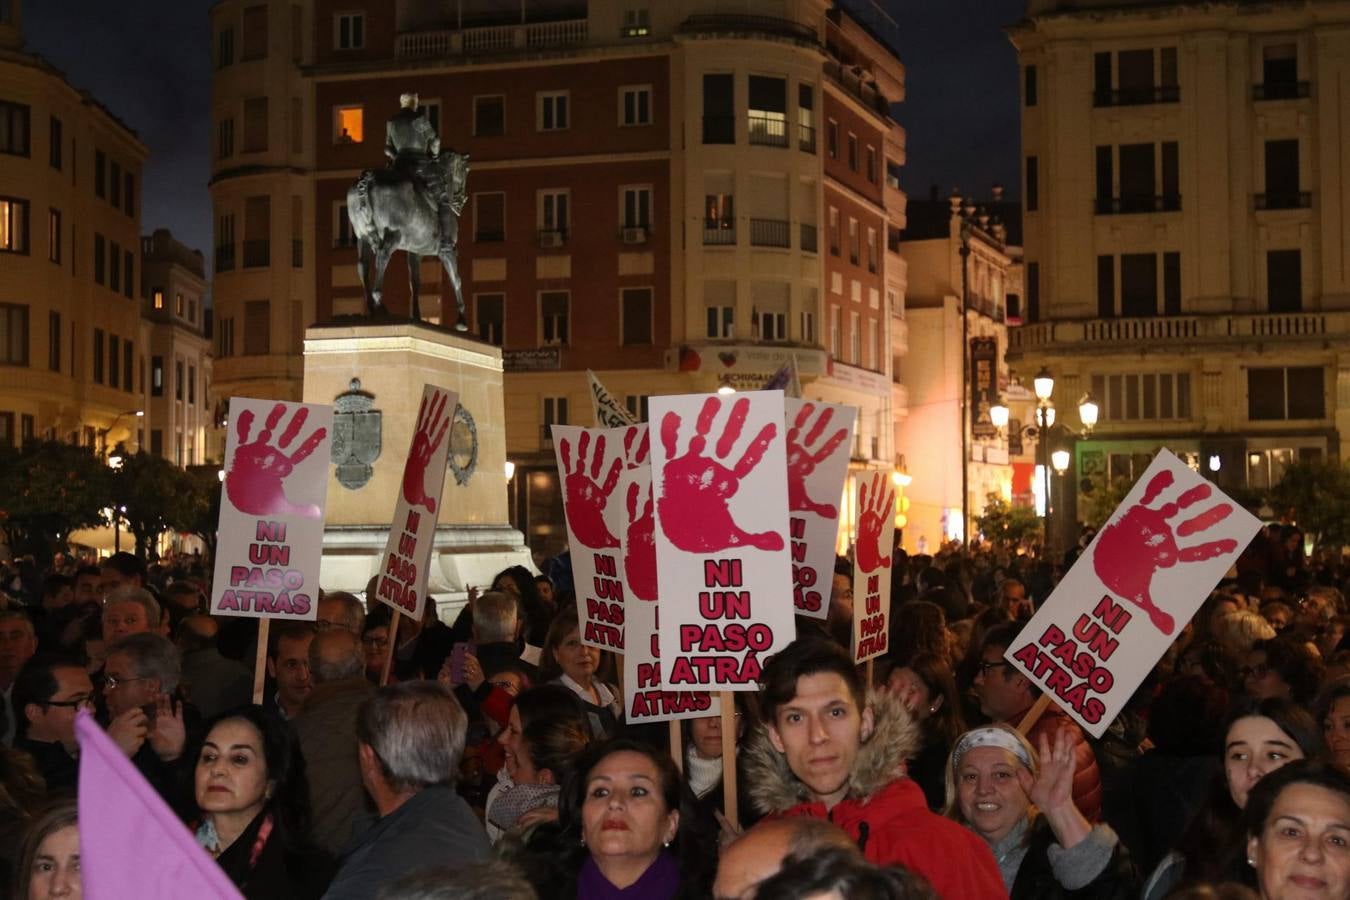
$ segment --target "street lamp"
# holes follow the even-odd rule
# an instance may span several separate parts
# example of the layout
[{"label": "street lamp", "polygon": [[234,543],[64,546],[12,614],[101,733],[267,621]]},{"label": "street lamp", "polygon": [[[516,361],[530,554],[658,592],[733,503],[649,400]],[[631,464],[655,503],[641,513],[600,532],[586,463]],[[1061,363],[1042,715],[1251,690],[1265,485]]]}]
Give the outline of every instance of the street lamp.
[{"label": "street lamp", "polygon": [[1062,476],[1068,468],[1070,463],[1071,455],[1069,451],[1064,449],[1057,449],[1051,453],[1052,465],[1057,475]]},{"label": "street lamp", "polygon": [[1054,378],[1047,368],[1043,366],[1033,380],[1033,387],[1035,395],[1042,404],[1049,402],[1053,394],[1054,382]]},{"label": "street lamp", "polygon": [[1100,410],[1093,394],[1089,391],[1080,398],[1078,408],[1080,420],[1084,428],[1084,435],[1090,435],[1092,430],[1097,424]]},{"label": "street lamp", "polygon": [[[134,416],[138,418],[144,417],[145,413],[143,409],[137,409],[120,412],[108,427],[99,431],[100,445],[99,452],[101,456],[107,457],[107,438],[111,431],[116,428],[121,419],[127,416]],[[111,465],[111,458],[109,462]]]}]

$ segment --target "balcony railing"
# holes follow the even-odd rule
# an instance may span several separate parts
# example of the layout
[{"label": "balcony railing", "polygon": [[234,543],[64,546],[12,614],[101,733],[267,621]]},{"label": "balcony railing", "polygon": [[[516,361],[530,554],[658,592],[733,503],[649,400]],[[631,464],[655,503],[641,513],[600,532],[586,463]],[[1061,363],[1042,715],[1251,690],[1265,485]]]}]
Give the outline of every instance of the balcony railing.
[{"label": "balcony railing", "polygon": [[1282,191],[1256,194],[1254,200],[1256,210],[1277,210],[1306,209],[1311,208],[1312,200],[1311,192],[1305,191]]},{"label": "balcony railing", "polygon": [[800,243],[800,249],[804,252],[816,253],[818,251],[817,230],[815,225],[801,222],[799,239]]},{"label": "balcony railing", "polygon": [[849,92],[864,105],[880,115],[887,118],[891,116],[890,104],[886,97],[878,92],[870,82],[865,82],[853,68],[843,66],[835,59],[826,59],[822,67],[825,74]]},{"label": "balcony railing", "polygon": [[1295,313],[1176,316],[1068,321],[1029,324],[1009,330],[1009,354],[1014,355],[1044,349],[1077,347],[1086,350],[1131,344],[1150,345],[1231,344],[1236,341],[1258,339],[1320,342],[1332,337],[1350,337],[1350,312]]},{"label": "balcony railing", "polygon": [[790,223],[785,220],[775,220],[755,218],[750,218],[750,241],[752,246],[780,248],[790,248]]},{"label": "balcony railing", "polygon": [[1290,81],[1288,82],[1269,82],[1253,86],[1253,100],[1260,101],[1298,99],[1308,98],[1310,94],[1310,81]]},{"label": "balcony railing", "polygon": [[748,114],[748,127],[749,143],[756,145],[771,146],[787,148],[788,144],[787,133],[787,123],[785,119],[761,113],[752,113]]},{"label": "balcony railing", "polygon": [[798,124],[798,146],[800,151],[814,154],[816,151],[816,129],[812,126],[802,124]]},{"label": "balcony railing", "polygon": [[735,245],[737,241],[735,221],[714,222],[705,222],[703,242],[705,246],[730,245]]},{"label": "balcony railing", "polygon": [[236,256],[234,244],[218,245],[215,250],[215,269],[216,273],[230,271],[235,268],[235,260]]},{"label": "balcony railing", "polygon": [[814,45],[819,43],[817,32],[809,26],[789,20],[766,16],[727,14],[690,15],[681,25],[679,30],[685,33],[744,34],[782,37]]},{"label": "balcony railing", "polygon": [[465,29],[411,32],[399,35],[396,47],[396,56],[400,58],[417,58],[496,53],[518,50],[533,50],[582,45],[588,40],[588,20],[583,18],[548,22],[500,25]]},{"label": "balcony railing", "polygon": [[703,120],[703,144],[734,144],[736,139],[735,131],[736,121],[735,116],[716,116],[704,115]]},{"label": "balcony railing", "polygon": [[266,239],[259,240],[244,240],[243,245],[243,268],[267,267],[270,263],[270,240]]},{"label": "balcony railing", "polygon": [[1094,93],[1094,107],[1105,107],[1147,105],[1179,102],[1180,88],[1174,84],[1138,88],[1124,88],[1113,90],[1099,90]]},{"label": "balcony railing", "polygon": [[1095,210],[1098,215],[1136,214],[1143,213],[1173,212],[1181,210],[1181,195],[1128,195],[1112,198],[1098,197],[1095,202]]}]

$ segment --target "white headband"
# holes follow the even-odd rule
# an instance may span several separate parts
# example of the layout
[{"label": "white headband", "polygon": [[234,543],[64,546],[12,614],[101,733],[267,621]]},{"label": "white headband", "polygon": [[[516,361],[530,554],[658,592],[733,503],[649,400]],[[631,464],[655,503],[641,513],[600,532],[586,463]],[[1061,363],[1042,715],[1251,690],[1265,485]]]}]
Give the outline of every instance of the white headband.
[{"label": "white headband", "polygon": [[1035,768],[1026,746],[1014,733],[1004,728],[987,726],[970,730],[959,738],[953,751],[953,769],[959,767],[962,757],[971,750],[980,747],[996,747],[1012,754],[1030,771]]}]

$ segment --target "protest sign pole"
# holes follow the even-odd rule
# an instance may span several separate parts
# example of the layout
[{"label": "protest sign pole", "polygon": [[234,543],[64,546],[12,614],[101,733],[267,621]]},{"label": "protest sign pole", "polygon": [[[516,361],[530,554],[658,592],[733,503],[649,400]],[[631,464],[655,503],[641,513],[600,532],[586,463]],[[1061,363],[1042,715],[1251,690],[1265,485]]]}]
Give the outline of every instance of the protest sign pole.
[{"label": "protest sign pole", "polygon": [[721,710],[720,708],[724,799],[724,815],[731,824],[739,828],[738,813],[736,750],[736,731],[734,693],[729,691],[719,691]]},{"label": "protest sign pole", "polygon": [[1049,708],[1052,701],[1050,695],[1043,693],[1028,711],[1017,726],[1017,731],[1025,737]]},{"label": "protest sign pole", "polygon": [[684,765],[682,749],[682,737],[680,721],[672,718],[669,722],[669,738],[671,755],[677,769],[683,776],[684,773]]},{"label": "protest sign pole", "polygon": [[384,663],[380,679],[380,687],[388,684],[396,646],[398,627],[402,616],[401,612],[395,609],[392,616],[388,631],[388,641]]},{"label": "protest sign pole", "polygon": [[866,684],[869,689],[874,686],[874,658],[866,660]]},{"label": "protest sign pole", "polygon": [[256,705],[263,704],[270,625],[270,618],[260,618],[256,651],[252,701]]}]

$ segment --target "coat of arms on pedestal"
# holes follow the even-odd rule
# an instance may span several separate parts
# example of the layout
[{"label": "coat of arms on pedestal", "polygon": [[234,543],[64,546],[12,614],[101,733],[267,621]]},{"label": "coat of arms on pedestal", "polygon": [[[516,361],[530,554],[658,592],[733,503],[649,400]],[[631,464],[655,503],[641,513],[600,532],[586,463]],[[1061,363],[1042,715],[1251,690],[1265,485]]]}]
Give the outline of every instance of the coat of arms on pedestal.
[{"label": "coat of arms on pedestal", "polygon": [[382,412],[373,408],[374,394],[361,390],[361,381],[354,377],[350,382],[348,391],[338,395],[334,401],[335,409],[331,458],[336,467],[336,479],[343,487],[357,491],[368,483],[373,473],[372,463],[379,458],[382,447]]}]

